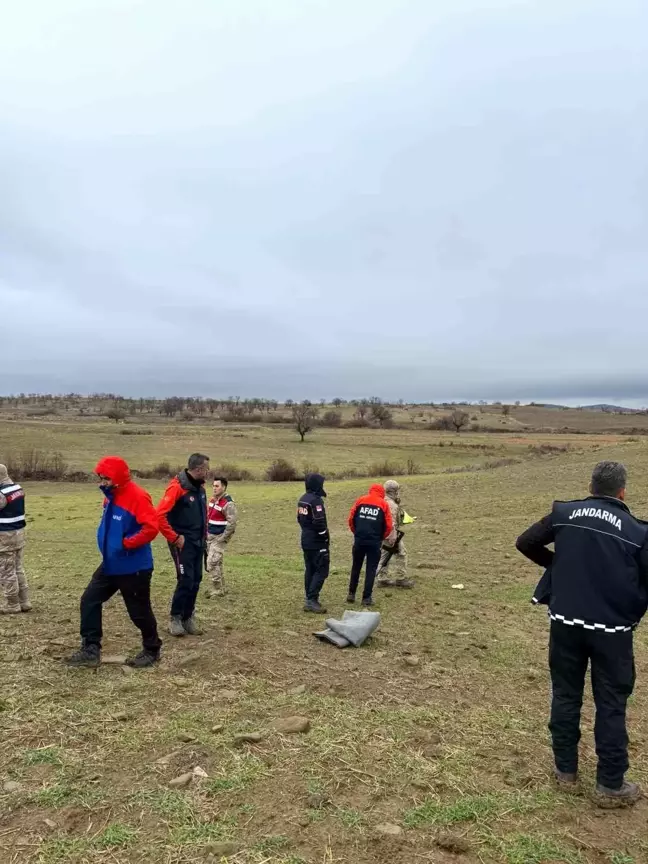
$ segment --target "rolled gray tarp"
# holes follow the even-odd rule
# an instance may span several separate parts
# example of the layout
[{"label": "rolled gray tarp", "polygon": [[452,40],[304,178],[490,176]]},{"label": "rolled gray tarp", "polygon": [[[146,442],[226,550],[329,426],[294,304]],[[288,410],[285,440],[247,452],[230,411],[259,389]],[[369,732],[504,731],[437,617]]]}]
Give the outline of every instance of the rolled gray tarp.
[{"label": "rolled gray tarp", "polygon": [[336,619],[332,618],[326,619],[326,629],[312,634],[323,641],[327,641],[336,646],[342,648],[352,645],[357,648],[368,639],[379,626],[381,618],[380,613],[369,611],[344,611],[342,619]]}]

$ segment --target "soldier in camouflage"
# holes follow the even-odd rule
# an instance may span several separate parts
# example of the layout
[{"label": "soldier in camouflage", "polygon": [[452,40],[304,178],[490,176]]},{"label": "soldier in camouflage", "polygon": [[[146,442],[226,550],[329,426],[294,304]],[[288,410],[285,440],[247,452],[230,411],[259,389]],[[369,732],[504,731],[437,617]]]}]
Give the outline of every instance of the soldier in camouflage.
[{"label": "soldier in camouflage", "polygon": [[23,565],[23,557],[25,542],[25,511],[24,490],[9,477],[6,466],[0,464],[0,586],[4,595],[4,604],[0,609],[0,613],[9,614],[28,612],[32,609],[28,594],[28,588]]},{"label": "soldier in camouflage", "polygon": [[216,477],[213,482],[213,494],[208,503],[208,523],[206,569],[212,580],[212,588],[209,594],[211,598],[223,596],[226,592],[223,569],[223,560],[226,546],[235,532],[237,521],[237,512],[235,504],[227,491],[228,481],[225,477]]},{"label": "soldier in camouflage", "polygon": [[[407,553],[401,533],[396,541],[390,546],[384,543],[376,578],[378,587],[391,587],[414,588],[414,580],[406,578],[407,560]],[[385,494],[385,499],[390,509],[395,530],[399,532],[403,521],[404,511],[401,505],[400,492],[400,484],[394,480],[389,480],[384,484]]]}]

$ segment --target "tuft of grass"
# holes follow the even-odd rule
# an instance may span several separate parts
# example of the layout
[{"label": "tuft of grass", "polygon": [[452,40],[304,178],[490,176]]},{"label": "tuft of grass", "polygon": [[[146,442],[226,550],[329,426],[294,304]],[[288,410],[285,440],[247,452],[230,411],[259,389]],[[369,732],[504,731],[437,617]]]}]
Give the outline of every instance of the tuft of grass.
[{"label": "tuft of grass", "polygon": [[88,842],[84,839],[68,837],[70,838],[58,838],[45,841],[40,848],[38,853],[37,864],[66,864],[81,855],[87,850]]},{"label": "tuft of grass", "polygon": [[237,823],[235,817],[228,817],[228,818],[212,822],[195,822],[191,824],[179,826],[173,833],[173,841],[179,845],[203,845],[210,841],[221,841],[231,839],[233,831]]},{"label": "tuft of grass", "polygon": [[273,835],[264,838],[255,845],[254,850],[264,854],[271,854],[275,852],[284,850],[292,845],[292,841],[284,835]]},{"label": "tuft of grass", "polygon": [[493,819],[504,813],[511,814],[522,814],[531,812],[550,803],[552,799],[548,793],[539,793],[534,795],[514,794],[491,794],[472,796],[465,796],[450,804],[446,804],[432,798],[426,799],[423,804],[405,811],[402,822],[408,827],[415,828],[425,824],[448,825],[464,822],[474,822],[486,819]]},{"label": "tuft of grass", "polygon": [[117,823],[108,826],[99,834],[93,839],[93,847],[98,850],[106,851],[111,849],[120,848],[125,848],[131,845],[137,836],[137,832],[133,829],[127,826]]},{"label": "tuft of grass", "polygon": [[344,826],[349,829],[357,829],[363,827],[364,823],[364,817],[361,812],[353,808],[337,807],[337,813],[338,817]]},{"label": "tuft of grass", "polygon": [[28,766],[43,765],[53,765],[60,766],[62,762],[59,748],[55,746],[48,746],[43,748],[31,749],[27,749],[23,751],[23,763]]},{"label": "tuft of grass", "polygon": [[209,795],[216,795],[223,792],[241,791],[250,786],[254,781],[268,773],[267,766],[257,757],[251,754],[244,754],[233,767],[224,769],[223,776],[214,778],[207,783],[205,787]]},{"label": "tuft of grass", "polygon": [[56,808],[68,802],[74,796],[74,790],[68,785],[60,783],[53,786],[46,787],[34,793],[31,797],[33,803],[43,807],[47,807]]},{"label": "tuft of grass", "polygon": [[195,814],[191,801],[187,796],[180,792],[168,789],[145,791],[135,796],[137,801],[145,805],[153,812],[163,816],[169,817],[180,822],[188,822],[195,818]]},{"label": "tuft of grass", "polygon": [[562,846],[553,839],[542,836],[534,836],[523,834],[516,834],[505,837],[499,844],[507,864],[545,864],[550,861],[562,864],[581,864],[582,856],[576,850]]},{"label": "tuft of grass", "polygon": [[610,864],[636,864],[635,858],[627,854],[620,852],[612,852],[607,855]]}]

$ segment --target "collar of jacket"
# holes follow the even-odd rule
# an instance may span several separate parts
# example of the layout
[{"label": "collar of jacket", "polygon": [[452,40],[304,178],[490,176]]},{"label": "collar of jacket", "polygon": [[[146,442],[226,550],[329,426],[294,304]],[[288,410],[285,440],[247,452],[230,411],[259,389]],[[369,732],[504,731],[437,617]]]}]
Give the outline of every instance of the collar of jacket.
[{"label": "collar of jacket", "polygon": [[189,475],[187,469],[183,469],[178,476],[180,484],[184,489],[199,491],[204,485],[204,481],[195,479]]},{"label": "collar of jacket", "polygon": [[595,495],[590,495],[584,500],[601,500],[615,503],[624,510],[629,513],[631,512],[629,506],[623,501],[613,496]]}]

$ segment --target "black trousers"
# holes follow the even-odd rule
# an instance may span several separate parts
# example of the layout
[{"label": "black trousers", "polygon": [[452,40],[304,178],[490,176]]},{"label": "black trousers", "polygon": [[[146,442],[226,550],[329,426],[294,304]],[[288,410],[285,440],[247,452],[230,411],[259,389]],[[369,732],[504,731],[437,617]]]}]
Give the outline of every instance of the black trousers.
[{"label": "black trousers", "polygon": [[170,613],[172,617],[179,617],[183,620],[188,620],[194,613],[196,601],[203,575],[204,553],[204,546],[200,543],[196,543],[186,540],[183,549],[179,550],[175,547],[169,546],[176,570],[177,584],[172,600]]},{"label": "black trousers", "polygon": [[304,578],[305,596],[307,601],[317,601],[325,580],[329,577],[330,559],[329,549],[315,550],[308,550],[304,549],[303,551],[305,566]]},{"label": "black trousers", "polygon": [[141,632],[143,648],[157,654],[162,644],[157,631],[157,625],[151,604],[150,594],[152,571],[148,570],[121,576],[108,576],[103,573],[103,568],[99,567],[93,575],[81,598],[80,607],[81,621],[80,632],[84,645],[95,645],[101,648],[102,634],[102,607],[115,593],[120,592],[131,620]]},{"label": "black trousers", "polygon": [[552,621],[550,635],[549,660],[553,693],[549,728],[552,736],[554,756],[558,770],[569,773],[576,772],[578,765],[578,745],[580,738],[580,719],[587,668],[591,664],[591,683],[596,710],[595,729],[595,741],[598,760],[597,782],[611,789],[620,789],[628,765],[628,739],[626,727],[626,706],[635,684],[635,670],[632,632],[608,634]]},{"label": "black trousers", "polygon": [[372,595],[375,578],[381,554],[381,543],[368,545],[354,543],[352,551],[352,565],[349,588],[349,593],[355,594],[358,587],[361,571],[366,558],[366,568],[364,586],[362,600],[368,600]]}]

